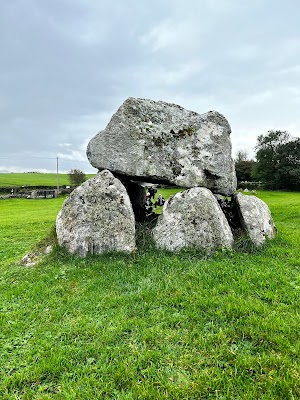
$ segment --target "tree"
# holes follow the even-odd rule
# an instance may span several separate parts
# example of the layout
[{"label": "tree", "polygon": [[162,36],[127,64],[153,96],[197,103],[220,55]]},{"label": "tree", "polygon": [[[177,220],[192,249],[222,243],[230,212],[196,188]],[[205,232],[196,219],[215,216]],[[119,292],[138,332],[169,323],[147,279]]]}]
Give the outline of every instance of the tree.
[{"label": "tree", "polygon": [[276,173],[278,166],[278,149],[279,145],[285,144],[289,141],[290,135],[287,131],[273,130],[269,130],[265,135],[261,135],[257,137],[256,154],[256,159],[257,161],[255,171],[255,176],[260,180],[265,183],[268,188],[273,189],[277,189],[277,184]]},{"label": "tree", "polygon": [[255,161],[248,158],[248,155],[246,151],[239,150],[235,159],[235,167],[237,179],[238,182],[247,181],[252,181],[253,179],[253,170],[255,165]]},{"label": "tree", "polygon": [[248,153],[246,151],[240,150],[239,150],[236,155],[235,162],[236,163],[238,163],[244,161],[248,161]]},{"label": "tree", "polygon": [[235,163],[235,165],[237,180],[238,182],[247,181],[253,181],[254,177],[253,175],[253,171],[255,166],[255,161],[253,160],[249,160],[247,161],[241,161],[237,163]]},{"label": "tree", "polygon": [[68,174],[71,186],[78,186],[82,184],[87,178],[84,172],[78,169],[71,169]]},{"label": "tree", "polygon": [[300,190],[300,139],[296,139],[284,144],[283,144],[278,147],[278,166],[276,176],[277,181],[279,187],[291,190]]},{"label": "tree", "polygon": [[275,131],[271,130],[265,135],[259,135],[256,147],[257,152],[256,157],[257,161],[255,171],[257,178],[263,181],[268,188],[273,189],[280,189],[299,190],[300,186],[300,139],[292,139],[290,134],[286,131]]}]

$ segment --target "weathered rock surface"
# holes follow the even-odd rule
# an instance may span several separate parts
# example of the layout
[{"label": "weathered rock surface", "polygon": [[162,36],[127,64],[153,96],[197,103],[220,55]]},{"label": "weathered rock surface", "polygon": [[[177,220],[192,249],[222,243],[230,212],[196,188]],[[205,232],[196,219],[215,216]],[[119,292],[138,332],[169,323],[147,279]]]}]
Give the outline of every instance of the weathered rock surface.
[{"label": "weathered rock surface", "polygon": [[255,245],[260,246],[265,241],[266,237],[270,238],[274,238],[275,234],[275,226],[269,209],[266,203],[260,199],[254,196],[245,195],[238,193],[236,197],[236,201],[241,220],[242,226]]},{"label": "weathered rock surface", "polygon": [[233,243],[233,236],[225,216],[216,200],[209,189],[196,187],[177,194],[168,199],[163,208],[163,214],[159,217],[157,225],[153,231],[153,236],[157,246],[171,251],[178,250],[185,247],[194,247],[206,249],[218,248],[219,247],[230,248]]},{"label": "weathered rock surface", "polygon": [[231,155],[230,125],[223,115],[217,112],[213,111],[201,115],[183,108],[177,105],[164,102],[133,98],[129,98],[121,106],[113,116],[105,129],[97,134],[90,142],[87,149],[87,155],[91,164],[100,170],[107,169],[117,174],[125,175],[133,179],[144,181],[160,181],[184,187],[193,187],[200,186],[210,188],[213,192],[227,195],[233,193],[236,188],[236,178],[234,165]]},{"label": "weathered rock surface", "polygon": [[126,190],[120,181],[113,176],[110,171],[104,170],[75,189],[66,200],[62,208],[57,217],[56,224],[58,243],[66,248],[72,253],[77,253],[84,257],[87,253],[98,254],[108,251],[119,251],[132,252],[135,248],[135,220],[131,204]]},{"label": "weathered rock surface", "polygon": [[21,261],[24,266],[29,267],[36,265],[35,257],[34,254],[31,254],[29,253],[27,254],[23,257]]}]

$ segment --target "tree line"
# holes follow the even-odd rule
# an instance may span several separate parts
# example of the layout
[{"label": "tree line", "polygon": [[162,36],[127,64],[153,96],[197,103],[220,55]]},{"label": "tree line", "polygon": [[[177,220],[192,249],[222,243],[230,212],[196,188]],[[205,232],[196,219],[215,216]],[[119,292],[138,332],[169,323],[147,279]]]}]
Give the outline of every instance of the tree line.
[{"label": "tree line", "polygon": [[287,131],[275,130],[269,130],[266,134],[258,136],[255,148],[256,152],[255,161],[250,159],[245,151],[239,151],[235,159],[235,165],[238,183],[245,181],[249,182],[258,181],[262,182],[265,188],[274,190],[278,189],[295,190],[300,190],[300,138],[293,138]]}]

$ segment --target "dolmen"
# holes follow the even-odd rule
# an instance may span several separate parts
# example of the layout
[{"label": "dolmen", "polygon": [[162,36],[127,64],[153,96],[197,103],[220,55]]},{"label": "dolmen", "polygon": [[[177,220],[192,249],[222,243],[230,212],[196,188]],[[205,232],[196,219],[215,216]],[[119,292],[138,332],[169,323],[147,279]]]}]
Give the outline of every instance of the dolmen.
[{"label": "dolmen", "polygon": [[[152,231],[153,238],[158,248],[174,251],[189,247],[208,250],[220,248],[232,248],[237,232],[247,235],[256,246],[262,245],[267,238],[274,238],[275,228],[268,206],[261,200],[254,196],[236,194],[236,177],[234,164],[231,154],[230,125],[223,115],[215,111],[200,114],[166,102],[135,98],[129,98],[124,102],[113,116],[105,129],[92,138],[87,147],[87,157],[92,166],[98,169],[98,174],[75,189],[67,199],[57,217],[56,226],[58,243],[70,252],[83,256],[113,251],[133,252],[136,248],[135,227],[144,206],[144,190],[139,183],[146,182],[180,187],[182,191],[169,198],[164,205],[163,212]],[[224,205],[224,199],[230,199],[230,213]]]}]

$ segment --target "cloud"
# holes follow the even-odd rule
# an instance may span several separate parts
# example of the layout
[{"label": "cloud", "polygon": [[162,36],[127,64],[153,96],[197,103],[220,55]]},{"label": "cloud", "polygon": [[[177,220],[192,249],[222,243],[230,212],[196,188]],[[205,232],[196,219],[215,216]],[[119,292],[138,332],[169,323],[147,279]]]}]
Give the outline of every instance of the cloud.
[{"label": "cloud", "polygon": [[300,87],[299,28],[300,9],[294,0],[284,2],[267,0],[240,1],[230,0],[163,0],[154,0],[150,3],[133,0],[118,2],[86,0],[53,0],[48,2],[36,0],[15,0],[0,3],[0,45],[2,49],[0,71],[0,128],[1,136],[0,161],[3,169],[16,168],[34,170],[38,168],[53,170],[53,163],[58,155],[66,160],[63,168],[68,169],[73,159],[85,169],[92,169],[86,160],[85,151],[88,141],[107,124],[111,116],[127,97],[133,96],[173,102],[200,113],[215,109],[223,113],[231,124],[234,150],[240,146],[253,148],[258,135],[276,127],[291,129],[291,133],[300,136],[300,125],[298,116]]}]

